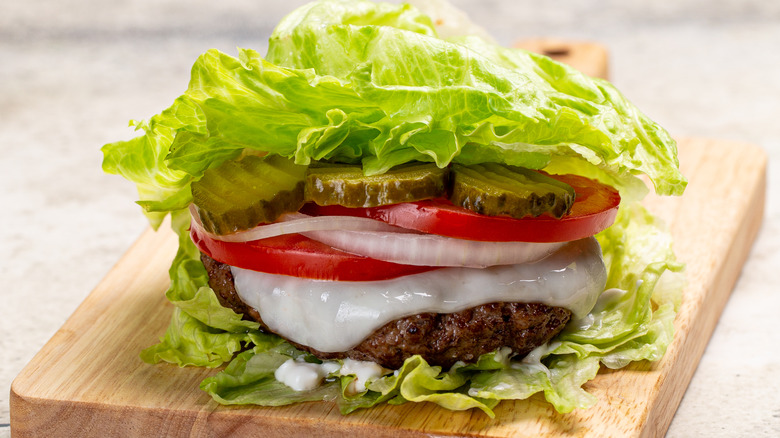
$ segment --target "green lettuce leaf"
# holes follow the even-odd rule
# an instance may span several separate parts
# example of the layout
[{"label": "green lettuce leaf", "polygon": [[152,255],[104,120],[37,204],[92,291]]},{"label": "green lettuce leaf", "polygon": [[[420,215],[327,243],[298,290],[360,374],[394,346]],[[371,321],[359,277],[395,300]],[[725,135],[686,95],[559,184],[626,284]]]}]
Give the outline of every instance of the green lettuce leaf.
[{"label": "green lettuce leaf", "polygon": [[504,48],[474,37],[443,40],[437,37],[430,21],[409,6],[377,5],[367,1],[320,1],[299,9],[280,23],[271,37],[267,60],[283,67],[314,70],[319,74],[346,79],[362,98],[379,106],[388,117],[373,124],[382,132],[372,142],[370,155],[362,160],[375,172],[381,172],[409,156],[432,160],[443,166],[450,161],[473,162],[487,161],[484,154],[488,154],[492,161],[505,161],[525,167],[535,167],[552,156],[573,156],[608,169],[614,174],[636,171],[647,174],[662,194],[681,193],[686,184],[677,167],[675,142],[666,131],[646,117],[607,81],[588,77],[566,65],[527,51]]},{"label": "green lettuce leaf", "polygon": [[334,381],[328,382],[311,391],[295,391],[275,379],[274,374],[277,368],[289,359],[304,355],[285,342],[277,341],[275,345],[271,342],[256,344],[254,348],[237,355],[223,371],[216,375],[206,379],[200,384],[201,389],[212,395],[213,398],[222,404],[255,404],[267,406],[278,406],[307,401],[335,400],[339,393],[338,383]]},{"label": "green lettuce leaf", "polygon": [[430,21],[410,7],[355,0],[322,0],[290,15],[272,34],[266,59],[253,50],[240,49],[237,58],[211,49],[195,61],[188,89],[173,105],[148,121],[134,124],[145,134],[132,140],[104,145],[104,169],[136,182],[143,207],[155,225],[166,211],[184,207],[191,199],[188,185],[207,169],[239,155],[245,149],[281,154],[305,165],[313,159],[363,163],[367,173],[380,173],[395,165],[414,160],[432,161],[443,167],[454,161],[466,163],[494,161],[541,169],[558,156],[591,164],[611,176],[645,172],[661,194],[680,194],[687,183],[677,167],[675,142],[668,133],[641,113],[608,82],[590,78],[565,65],[522,50],[500,48],[473,37],[450,41],[437,38]]},{"label": "green lettuce leaf", "polygon": [[188,210],[176,210],[172,212],[171,228],[178,234],[179,247],[169,271],[171,285],[166,293],[168,300],[176,306],[169,327],[160,342],[144,350],[140,355],[143,360],[150,363],[163,361],[175,363],[181,366],[200,366],[215,367],[231,360],[234,354],[265,335],[258,331],[259,323],[247,321],[230,309],[221,306],[215,293],[208,285],[208,275],[201,261],[199,252],[189,237],[190,215]]},{"label": "green lettuce leaf", "polygon": [[[171,286],[165,295],[175,307],[169,328],[159,343],[141,352],[144,361],[225,368],[200,386],[221,403],[275,405],[308,400],[335,400],[344,414],[381,403],[432,402],[453,410],[478,408],[490,416],[499,400],[524,399],[540,391],[560,413],[586,407],[595,401],[581,386],[596,375],[600,366],[621,367],[631,361],[660,359],[672,337],[675,311],[680,299],[682,265],[675,261],[669,236],[660,223],[636,203],[648,192],[637,174],[647,174],[657,193],[681,195],[687,182],[678,169],[676,144],[666,131],[645,116],[608,82],[586,76],[565,65],[526,51],[498,47],[475,37],[439,39],[430,19],[410,6],[377,3],[361,0],[321,0],[300,8],[284,19],[273,33],[265,58],[251,49],[239,49],[237,58],[212,49],[195,60],[188,89],[167,109],[143,122],[130,122],[142,135],[103,146],[103,169],[136,183],[141,207],[155,229],[169,213],[180,244],[170,270]],[[368,173],[380,173],[397,164],[418,160],[445,166],[451,163],[500,162],[559,173],[575,173],[600,180],[619,189],[623,198],[616,224],[598,236],[608,271],[608,288],[589,317],[571,323],[556,340],[521,360],[511,360],[498,352],[482,356],[476,363],[442,370],[417,357],[410,358],[398,372],[371,381],[364,392],[353,394],[346,391],[354,376],[331,376],[320,389],[300,394],[273,379],[274,371],[284,360],[306,356],[278,338],[260,332],[257,324],[220,305],[188,233],[192,183],[206,171],[251,150],[287,156],[304,165],[316,159],[362,164]]]},{"label": "green lettuce leaf", "polygon": [[599,355],[605,365],[611,368],[621,368],[631,361],[660,359],[672,337],[674,316],[681,298],[683,265],[675,261],[671,238],[661,222],[638,204],[622,206],[615,224],[598,236],[608,270],[607,288],[587,318],[570,325],[558,338],[562,345],[555,352],[571,352],[581,357]]}]

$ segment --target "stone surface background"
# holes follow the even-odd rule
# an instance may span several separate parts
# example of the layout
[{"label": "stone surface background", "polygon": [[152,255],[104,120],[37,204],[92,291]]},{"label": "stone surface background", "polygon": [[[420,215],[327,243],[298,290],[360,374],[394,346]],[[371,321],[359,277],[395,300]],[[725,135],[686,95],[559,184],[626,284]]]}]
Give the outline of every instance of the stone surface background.
[{"label": "stone surface background", "polygon": [[[104,143],[133,137],[127,120],[147,118],[167,106],[185,89],[191,64],[199,54],[212,47],[234,54],[236,47],[252,47],[264,54],[267,38],[278,19],[303,1],[227,0],[218,2],[203,0],[6,0],[0,3],[0,279],[0,437],[9,436],[8,392],[12,380],[147,226],[135,204],[134,188],[122,179],[102,174],[100,148]],[[770,172],[765,225],[667,435],[671,437],[780,436],[780,334],[776,323],[780,300],[777,271],[780,266],[780,182],[776,171],[780,162],[780,3],[760,0],[600,1],[452,0],[504,44],[528,37],[555,37],[591,40],[606,45],[610,52],[612,81],[637,105],[676,136],[695,136],[751,142],[763,146],[770,154]]]}]

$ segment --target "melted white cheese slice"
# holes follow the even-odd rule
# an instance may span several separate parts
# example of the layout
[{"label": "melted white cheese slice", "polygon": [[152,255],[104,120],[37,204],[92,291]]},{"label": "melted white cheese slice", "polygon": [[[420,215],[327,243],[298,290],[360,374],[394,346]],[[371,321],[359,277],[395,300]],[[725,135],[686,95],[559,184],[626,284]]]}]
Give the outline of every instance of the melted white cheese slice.
[{"label": "melted white cheese slice", "polygon": [[264,323],[274,332],[294,342],[325,352],[339,352],[351,349],[380,327],[391,321],[407,316],[425,312],[450,313],[493,302],[513,302],[540,303],[570,309],[574,318],[582,318],[592,309],[606,282],[606,272],[601,256],[601,249],[593,237],[569,243],[548,257],[533,263],[483,268],[446,268],[387,280],[353,282],[317,280],[264,273],[232,267],[235,285],[238,294],[245,303],[258,310]]}]

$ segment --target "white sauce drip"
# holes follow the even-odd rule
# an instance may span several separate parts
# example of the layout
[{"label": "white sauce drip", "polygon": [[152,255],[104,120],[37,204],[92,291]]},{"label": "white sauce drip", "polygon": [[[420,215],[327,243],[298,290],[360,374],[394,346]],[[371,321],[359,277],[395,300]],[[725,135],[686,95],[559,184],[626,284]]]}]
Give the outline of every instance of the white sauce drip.
[{"label": "white sauce drip", "polygon": [[341,376],[352,375],[356,377],[346,389],[347,394],[356,394],[365,391],[367,383],[389,372],[378,364],[368,361],[359,361],[347,358],[343,360],[343,364],[339,372]]},{"label": "white sauce drip", "polygon": [[235,285],[238,294],[245,303],[258,310],[263,321],[272,331],[292,341],[325,352],[337,352],[349,350],[386,323],[410,315],[427,312],[450,313],[493,302],[535,302],[570,309],[575,319],[584,317],[593,307],[606,282],[606,271],[602,260],[600,247],[593,237],[569,243],[550,256],[533,263],[484,268],[446,268],[387,280],[368,282],[351,282],[316,280],[264,273],[232,267]]},{"label": "white sauce drip", "polygon": [[275,379],[296,391],[307,391],[312,390],[320,386],[325,378],[336,372],[342,376],[352,375],[356,377],[346,389],[347,394],[355,394],[365,391],[367,383],[390,372],[381,366],[372,362],[355,360],[347,358],[340,364],[336,361],[325,361],[320,364],[307,362],[300,360],[289,359],[276,369],[274,375]]},{"label": "white sauce drip", "polygon": [[326,362],[322,364],[310,363],[290,359],[285,362],[275,371],[274,376],[276,379],[292,389],[298,391],[305,391],[312,390],[320,386],[323,379],[333,372],[337,371],[339,367],[338,363],[332,362]]},{"label": "white sauce drip", "polygon": [[509,363],[513,353],[509,347],[500,347],[496,352],[494,356],[494,360],[498,363],[503,363],[506,367]]}]

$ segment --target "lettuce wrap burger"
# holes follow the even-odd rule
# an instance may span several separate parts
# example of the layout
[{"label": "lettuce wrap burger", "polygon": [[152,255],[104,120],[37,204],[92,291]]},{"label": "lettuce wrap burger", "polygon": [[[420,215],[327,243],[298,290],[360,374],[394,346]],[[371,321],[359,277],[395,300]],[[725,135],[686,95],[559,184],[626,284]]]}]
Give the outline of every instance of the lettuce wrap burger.
[{"label": "lettuce wrap burger", "polygon": [[595,377],[601,365],[618,369],[632,361],[660,359],[670,341],[681,282],[668,233],[638,202],[648,192],[642,173],[660,195],[681,195],[687,182],[678,169],[675,143],[667,132],[640,112],[607,81],[591,78],[549,58],[521,50],[504,48],[474,36],[439,37],[431,19],[411,6],[356,0],[323,0],[301,7],[282,20],[270,38],[267,55],[240,48],[237,58],[211,49],[194,63],[188,89],[167,109],[145,121],[131,122],[142,135],[103,146],[103,169],[136,183],[143,211],[156,229],[167,215],[180,243],[166,296],[175,306],[169,328],[159,342],[140,353],[145,362],[224,368],[200,384],[219,403],[277,405],[316,400],[336,401],[343,413],[380,404],[429,401],[454,410],[478,408],[489,414],[502,399],[524,399],[540,391],[558,412],[566,412],[595,403],[581,385]]}]

